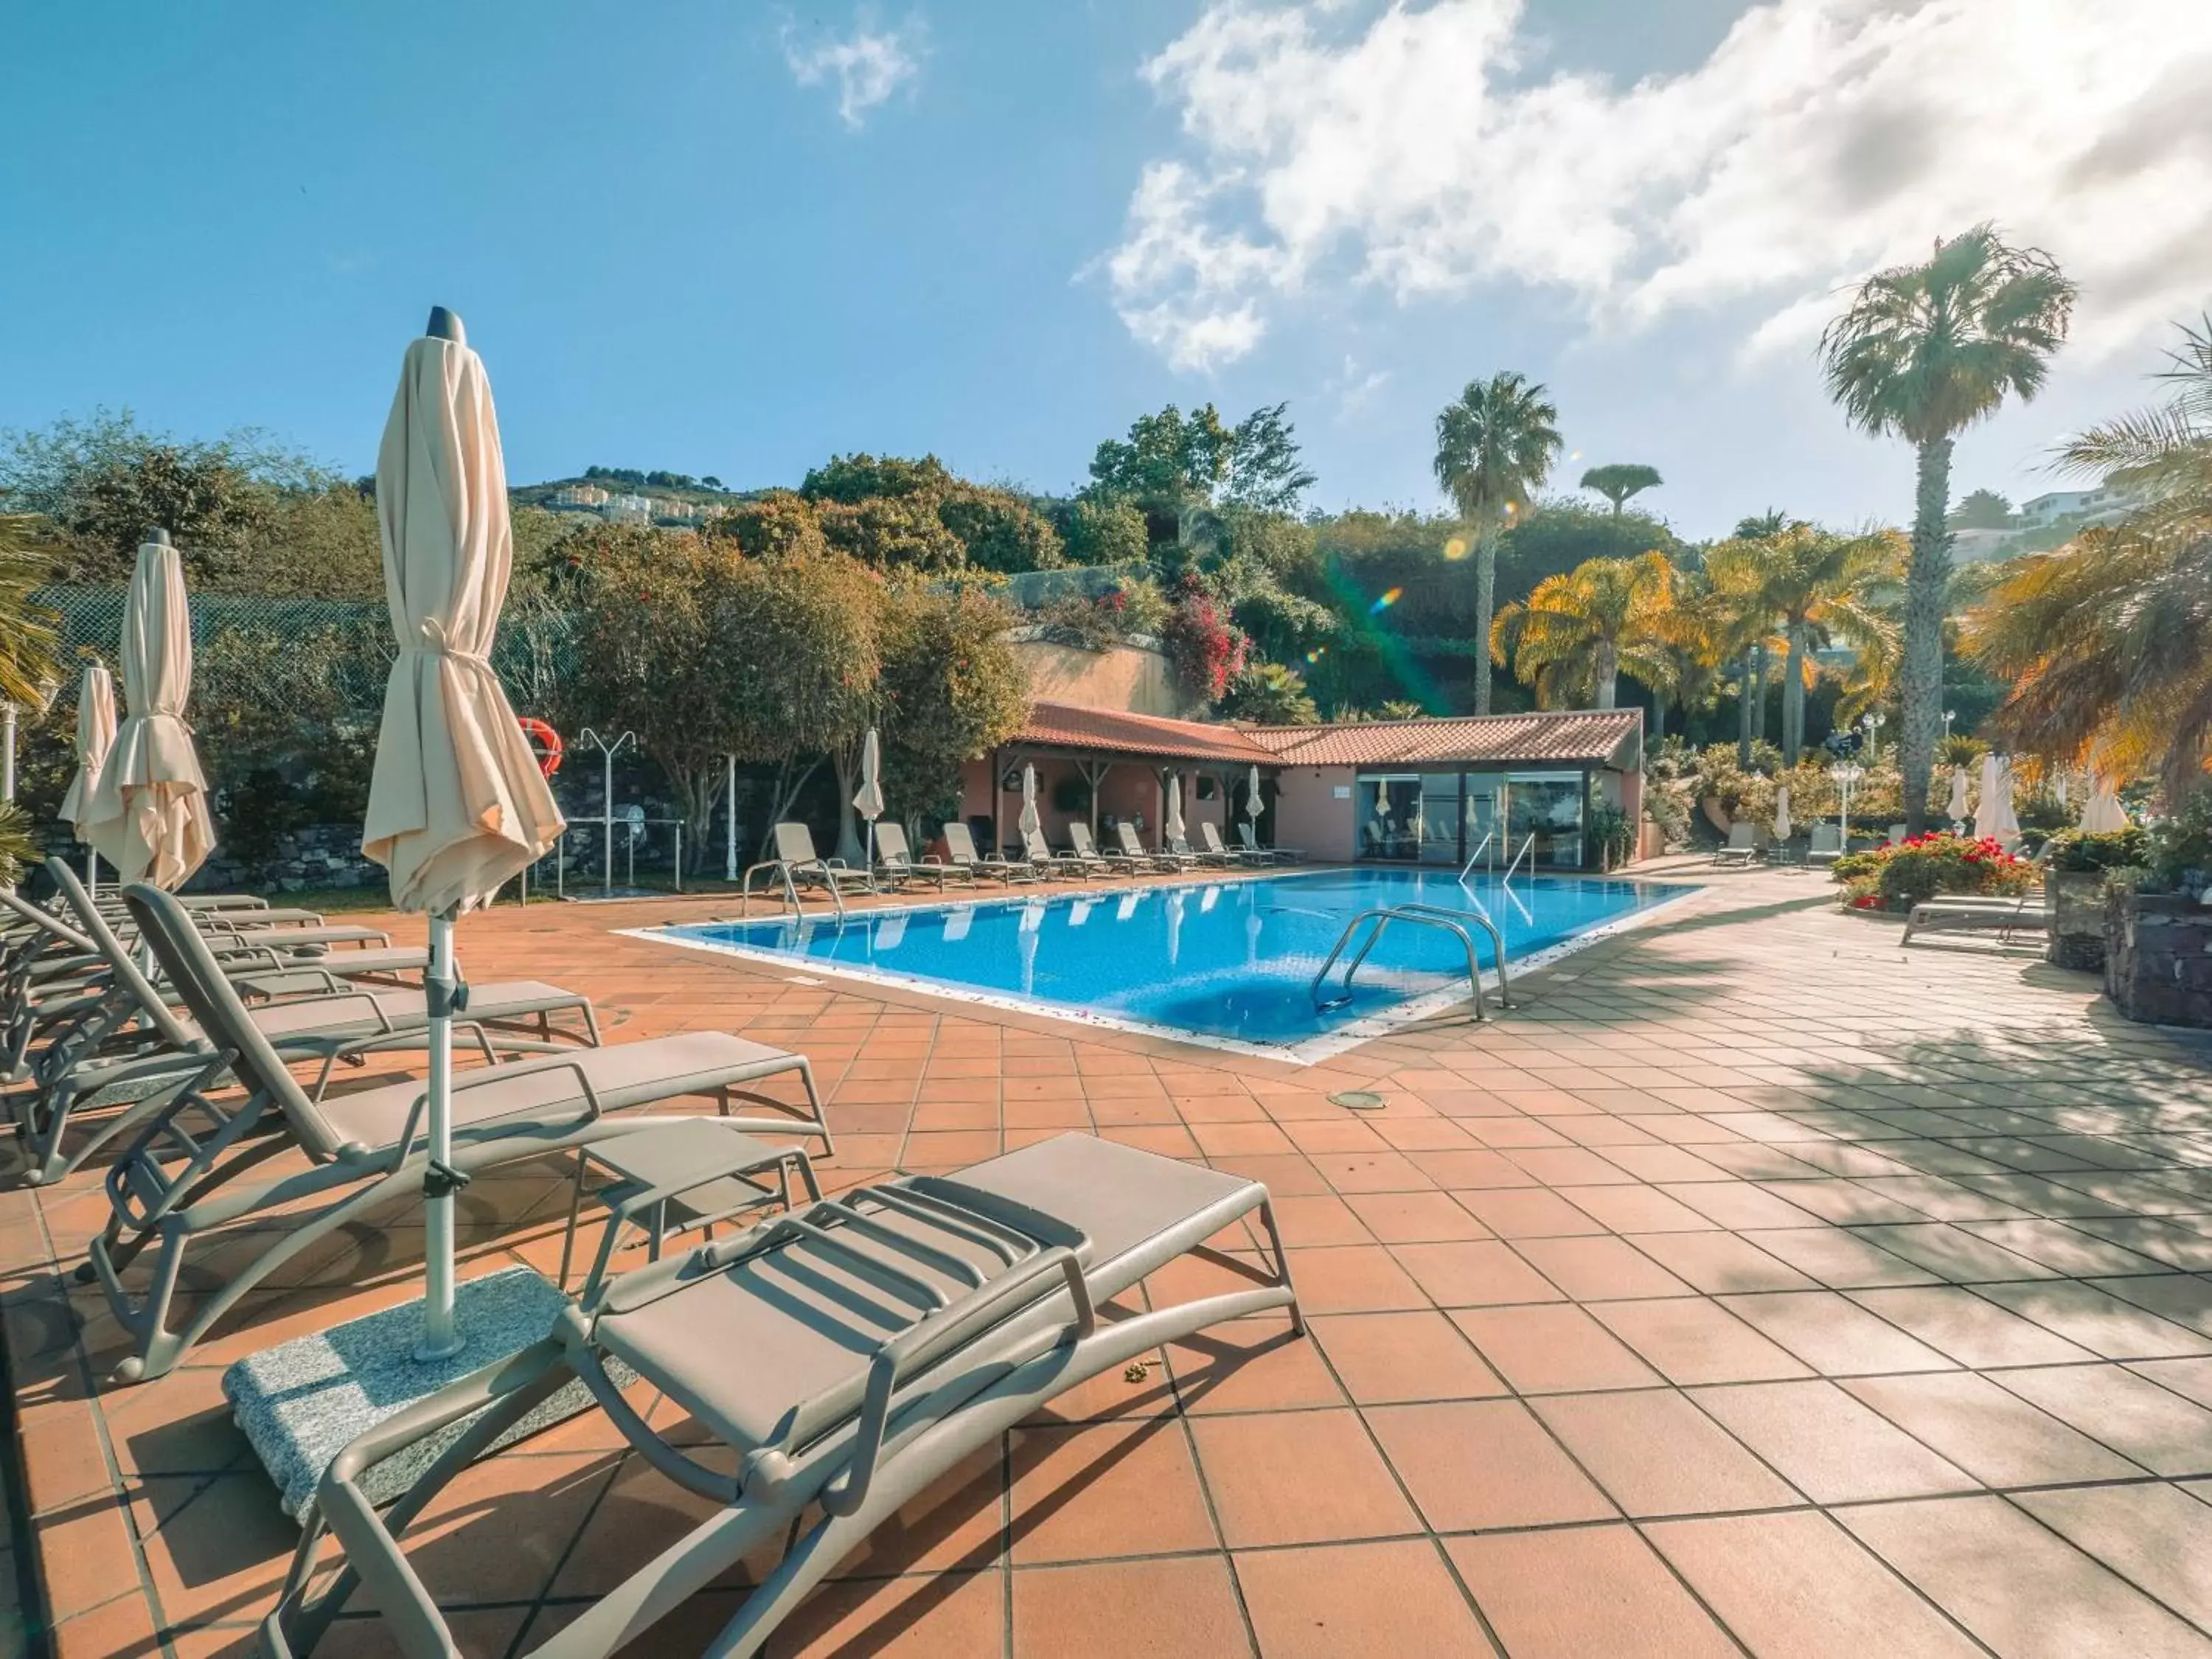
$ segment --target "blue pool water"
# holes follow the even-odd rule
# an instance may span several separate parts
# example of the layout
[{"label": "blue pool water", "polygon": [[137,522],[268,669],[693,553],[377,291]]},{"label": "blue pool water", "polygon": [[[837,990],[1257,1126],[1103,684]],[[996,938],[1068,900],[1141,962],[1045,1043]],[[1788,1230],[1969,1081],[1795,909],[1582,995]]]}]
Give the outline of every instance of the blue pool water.
[{"label": "blue pool water", "polygon": [[[981,898],[851,917],[680,925],[653,930],[653,936],[980,996],[990,1000],[1286,1050],[1466,987],[1465,951],[1456,939],[1438,930],[1394,923],[1358,975],[1354,999],[1344,1006],[1317,1010],[1309,988],[1313,975],[1350,919],[1367,908],[1416,902],[1487,912],[1503,933],[1509,963],[1674,896],[1681,890],[1601,878],[1524,878],[1507,886],[1493,878],[1471,875],[1465,888],[1448,872],[1359,868],[1097,893]],[[1484,969],[1496,967],[1487,936],[1473,928]]]}]

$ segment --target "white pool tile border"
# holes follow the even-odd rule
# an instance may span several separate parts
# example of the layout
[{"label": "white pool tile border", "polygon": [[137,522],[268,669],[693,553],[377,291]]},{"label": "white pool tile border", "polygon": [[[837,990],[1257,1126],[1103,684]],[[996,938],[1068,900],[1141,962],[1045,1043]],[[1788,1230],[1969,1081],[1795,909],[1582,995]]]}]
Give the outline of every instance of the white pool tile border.
[{"label": "white pool tile border", "polygon": [[[677,934],[674,928],[744,925],[787,918],[765,916],[611,930],[621,936],[738,958],[783,970],[788,978],[815,975],[896,988],[958,1002],[1301,1066],[1314,1065],[1470,1000],[1457,994],[1455,982],[1292,1045],[1267,1045],[1083,1009],[1004,992],[980,990],[929,977]],[[1516,975],[1548,966],[1607,938],[1639,926],[1703,889],[1700,884],[1622,877],[1584,877],[1588,879],[1621,879],[1669,896],[1510,962]],[[852,912],[849,919],[1030,902],[1030,899],[1012,896],[874,906]],[[1130,884],[1057,891],[1033,897],[1051,900],[1212,887],[1227,884],[1218,879]],[[1262,872],[1228,873],[1230,883],[1271,878]],[[803,921],[835,926],[838,919],[830,913],[807,913]],[[1486,996],[1496,992],[1498,977],[1494,969],[1480,975]],[[1334,872],[1279,872],[1275,880]]]}]

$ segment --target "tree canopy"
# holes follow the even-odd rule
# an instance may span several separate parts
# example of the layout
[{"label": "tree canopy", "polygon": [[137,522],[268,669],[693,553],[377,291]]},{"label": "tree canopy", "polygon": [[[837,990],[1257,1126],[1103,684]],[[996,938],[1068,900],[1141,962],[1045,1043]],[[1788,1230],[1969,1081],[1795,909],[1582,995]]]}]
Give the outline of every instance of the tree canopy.
[{"label": "tree canopy", "polygon": [[1285,514],[1291,512],[1316,478],[1304,465],[1285,402],[1255,410],[1233,427],[1226,426],[1211,402],[1187,414],[1173,404],[1133,421],[1126,439],[1101,441],[1090,465],[1091,481],[1084,494],[1092,500],[1127,502],[1162,522],[1169,532],[1152,540],[1186,540],[1194,513],[1218,507]]},{"label": "tree canopy", "polygon": [[1585,470],[1578,483],[1581,488],[1595,491],[1609,500],[1617,515],[1627,499],[1645,490],[1663,485],[1663,478],[1656,468],[1642,464],[1610,464]]}]

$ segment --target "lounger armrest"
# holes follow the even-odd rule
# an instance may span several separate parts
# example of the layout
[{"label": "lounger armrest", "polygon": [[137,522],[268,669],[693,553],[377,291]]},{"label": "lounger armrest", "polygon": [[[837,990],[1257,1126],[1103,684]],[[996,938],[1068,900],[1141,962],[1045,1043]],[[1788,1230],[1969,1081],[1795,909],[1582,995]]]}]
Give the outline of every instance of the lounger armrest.
[{"label": "lounger armrest", "polygon": [[[518,1076],[548,1071],[564,1070],[574,1073],[586,1103],[588,1118],[596,1119],[605,1115],[605,1109],[580,1059],[562,1055],[507,1066],[493,1066],[452,1078],[450,1090],[456,1094],[471,1088],[512,1081]],[[413,1099],[402,1133],[394,1143],[404,1155],[413,1146],[420,1126],[427,1112],[428,1089]],[[476,1132],[495,1127],[504,1119],[488,1119],[469,1127]]]},{"label": "lounger armrest", "polygon": [[[883,1343],[872,1360],[850,1462],[845,1474],[819,1493],[822,1508],[833,1516],[850,1516],[866,1504],[900,1381],[969,1340],[993,1322],[1007,1302],[1034,1300],[1041,1281],[1063,1276],[1075,1310],[1069,1327],[1079,1340],[1097,1329],[1096,1310],[1078,1254],[1064,1247],[1048,1250]],[[787,1462],[781,1452],[768,1449],[748,1458],[748,1482],[757,1468],[772,1489],[778,1477],[777,1462]]]}]

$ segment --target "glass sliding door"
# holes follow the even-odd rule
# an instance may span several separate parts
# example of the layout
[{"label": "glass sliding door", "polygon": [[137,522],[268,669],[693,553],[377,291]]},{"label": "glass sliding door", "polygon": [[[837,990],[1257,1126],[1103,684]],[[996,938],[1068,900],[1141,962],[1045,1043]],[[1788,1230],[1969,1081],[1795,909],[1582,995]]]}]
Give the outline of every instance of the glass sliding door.
[{"label": "glass sliding door", "polygon": [[1503,870],[1512,854],[1507,845],[1504,817],[1504,775],[1498,772],[1473,772],[1463,775],[1463,848],[1461,861],[1479,857],[1480,868]]},{"label": "glass sliding door", "polygon": [[1457,866],[1465,857],[1462,847],[1462,776],[1461,773],[1424,774],[1420,778],[1420,833],[1417,856],[1421,863]]},{"label": "glass sliding door", "polygon": [[1415,775],[1361,775],[1355,787],[1356,827],[1356,855],[1360,859],[1412,861],[1419,855],[1424,822],[1420,778]]},{"label": "glass sliding door", "polygon": [[1584,809],[1588,785],[1581,770],[1514,772],[1507,775],[1511,850],[1516,851],[1533,835],[1534,841],[1530,860],[1539,867],[1579,870],[1584,863]]}]

